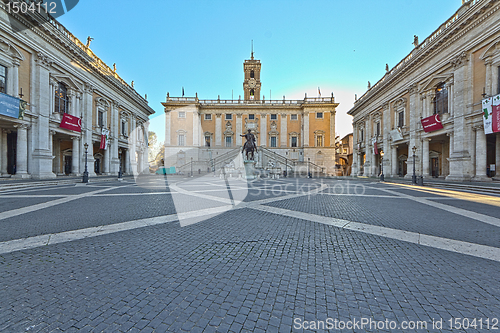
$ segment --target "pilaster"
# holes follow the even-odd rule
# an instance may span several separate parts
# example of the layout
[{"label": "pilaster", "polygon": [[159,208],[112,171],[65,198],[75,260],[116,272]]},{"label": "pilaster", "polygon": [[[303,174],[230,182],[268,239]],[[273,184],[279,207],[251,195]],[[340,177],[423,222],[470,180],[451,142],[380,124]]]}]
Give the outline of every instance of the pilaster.
[{"label": "pilaster", "polygon": [[[261,135],[259,136],[260,140],[260,145],[265,147],[267,144],[267,127],[268,129],[267,120],[267,114],[262,112],[260,122],[261,122],[260,127],[260,131]],[[260,154],[259,157],[260,159]]]},{"label": "pilaster", "polygon": [[470,180],[473,174],[473,162],[470,153],[470,148],[474,146],[470,144],[471,139],[469,131],[466,125],[465,117],[467,113],[466,107],[467,101],[467,94],[468,86],[467,73],[468,63],[467,54],[464,52],[454,58],[451,62],[454,69],[454,85],[452,98],[453,104],[454,123],[453,130],[453,144],[450,148],[451,153],[448,159],[449,163],[450,173],[446,178],[448,180],[459,181]]},{"label": "pilaster", "polygon": [[221,113],[216,113],[215,126],[215,143],[216,147],[221,147],[222,145],[222,124]]},{"label": "pilaster", "polygon": [[33,160],[32,177],[36,179],[55,178],[56,176],[52,171],[52,152],[49,147],[49,119],[51,112],[48,108],[50,104],[49,69],[53,63],[46,54],[39,52],[36,57],[35,75],[34,86],[36,109],[38,117],[33,123],[33,139],[34,147],[32,156]]},{"label": "pilaster", "polygon": [[241,138],[242,130],[242,115],[241,113],[237,113],[236,116],[236,126],[235,133],[236,139],[235,137],[236,145],[237,146],[242,146],[242,136]]},{"label": "pilaster", "polygon": [[287,142],[288,138],[287,131],[287,114],[282,112],[281,117],[280,136],[280,145],[282,148],[287,147]]}]

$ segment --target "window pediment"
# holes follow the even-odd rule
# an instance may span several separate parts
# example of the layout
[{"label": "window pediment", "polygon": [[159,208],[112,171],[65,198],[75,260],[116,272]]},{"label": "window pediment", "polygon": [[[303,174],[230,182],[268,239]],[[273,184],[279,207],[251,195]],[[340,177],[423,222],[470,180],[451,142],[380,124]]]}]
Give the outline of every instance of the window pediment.
[{"label": "window pediment", "polygon": [[75,90],[79,92],[81,92],[84,90],[80,87],[82,86],[71,77],[66,75],[52,75],[50,76],[58,82],[61,82],[65,84],[67,88]]},{"label": "window pediment", "polygon": [[453,73],[445,73],[437,75],[431,77],[422,84],[420,90],[419,88],[419,93],[423,93],[427,91],[434,91],[439,83],[448,82],[453,80]]},{"label": "window pediment", "polygon": [[4,39],[0,38],[0,50],[4,51],[3,52],[3,53],[8,54],[13,58],[17,59],[21,61],[25,60],[25,57],[23,55],[15,45]]},{"label": "window pediment", "polygon": [[496,40],[492,42],[480,57],[481,60],[486,60],[488,57],[493,56],[500,55],[500,38],[497,38]]}]

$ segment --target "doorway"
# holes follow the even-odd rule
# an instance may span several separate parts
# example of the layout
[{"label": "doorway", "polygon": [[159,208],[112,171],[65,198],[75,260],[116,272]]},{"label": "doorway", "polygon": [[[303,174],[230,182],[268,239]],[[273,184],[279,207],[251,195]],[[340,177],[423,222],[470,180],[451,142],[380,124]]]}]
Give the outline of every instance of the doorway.
[{"label": "doorway", "polygon": [[435,158],[431,158],[431,176],[434,178],[438,178],[439,176],[439,160],[436,156]]},{"label": "doorway", "polygon": [[16,173],[16,169],[17,149],[17,132],[12,132],[7,134],[7,173],[13,175]]},{"label": "doorway", "polygon": [[94,171],[96,174],[100,174],[101,172],[100,173],[101,167],[101,162],[100,158],[95,158],[94,165]]},{"label": "doorway", "polygon": [[65,155],[64,158],[64,172],[67,176],[68,175],[72,172],[72,156],[70,155]]}]

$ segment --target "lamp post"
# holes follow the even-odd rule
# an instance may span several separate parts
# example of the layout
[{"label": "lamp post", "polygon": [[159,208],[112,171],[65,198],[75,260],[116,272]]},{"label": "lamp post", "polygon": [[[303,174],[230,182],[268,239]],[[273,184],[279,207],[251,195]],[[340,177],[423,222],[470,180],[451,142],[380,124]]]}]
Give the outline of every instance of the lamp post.
[{"label": "lamp post", "polygon": [[118,180],[121,181],[122,179],[122,153],[120,150],[119,155],[119,165]]},{"label": "lamp post", "polygon": [[380,152],[381,160],[381,168],[380,181],[382,181],[383,183],[384,179],[383,166],[383,160],[384,152],[382,151]]},{"label": "lamp post", "polygon": [[84,144],[85,152],[85,170],[84,170],[82,182],[84,183],[88,183],[89,173],[88,174],[87,162],[88,146],[89,146],[88,143],[86,143]]},{"label": "lamp post", "polygon": [[412,149],[413,155],[413,171],[412,180],[412,184],[416,184],[416,179],[415,162],[415,154],[417,149],[414,145]]}]

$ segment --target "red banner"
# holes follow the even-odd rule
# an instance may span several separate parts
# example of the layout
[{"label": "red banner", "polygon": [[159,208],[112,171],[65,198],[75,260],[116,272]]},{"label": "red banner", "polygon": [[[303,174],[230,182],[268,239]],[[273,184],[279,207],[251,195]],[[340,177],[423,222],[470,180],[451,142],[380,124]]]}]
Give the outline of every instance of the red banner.
[{"label": "red banner", "polygon": [[[492,128],[493,132],[500,132],[500,95],[498,95],[493,98],[492,113]],[[499,103],[497,104],[495,106],[495,103]]]},{"label": "red banner", "polygon": [[63,128],[79,132],[81,132],[81,118],[64,113],[63,117],[60,124],[60,128]]},{"label": "red banner", "polygon": [[374,142],[374,154],[377,155],[378,153],[378,149],[377,142]]},{"label": "red banner", "polygon": [[435,114],[435,115],[425,118],[421,120],[421,123],[425,132],[430,132],[438,130],[443,128],[443,126],[441,122],[438,114]]}]

